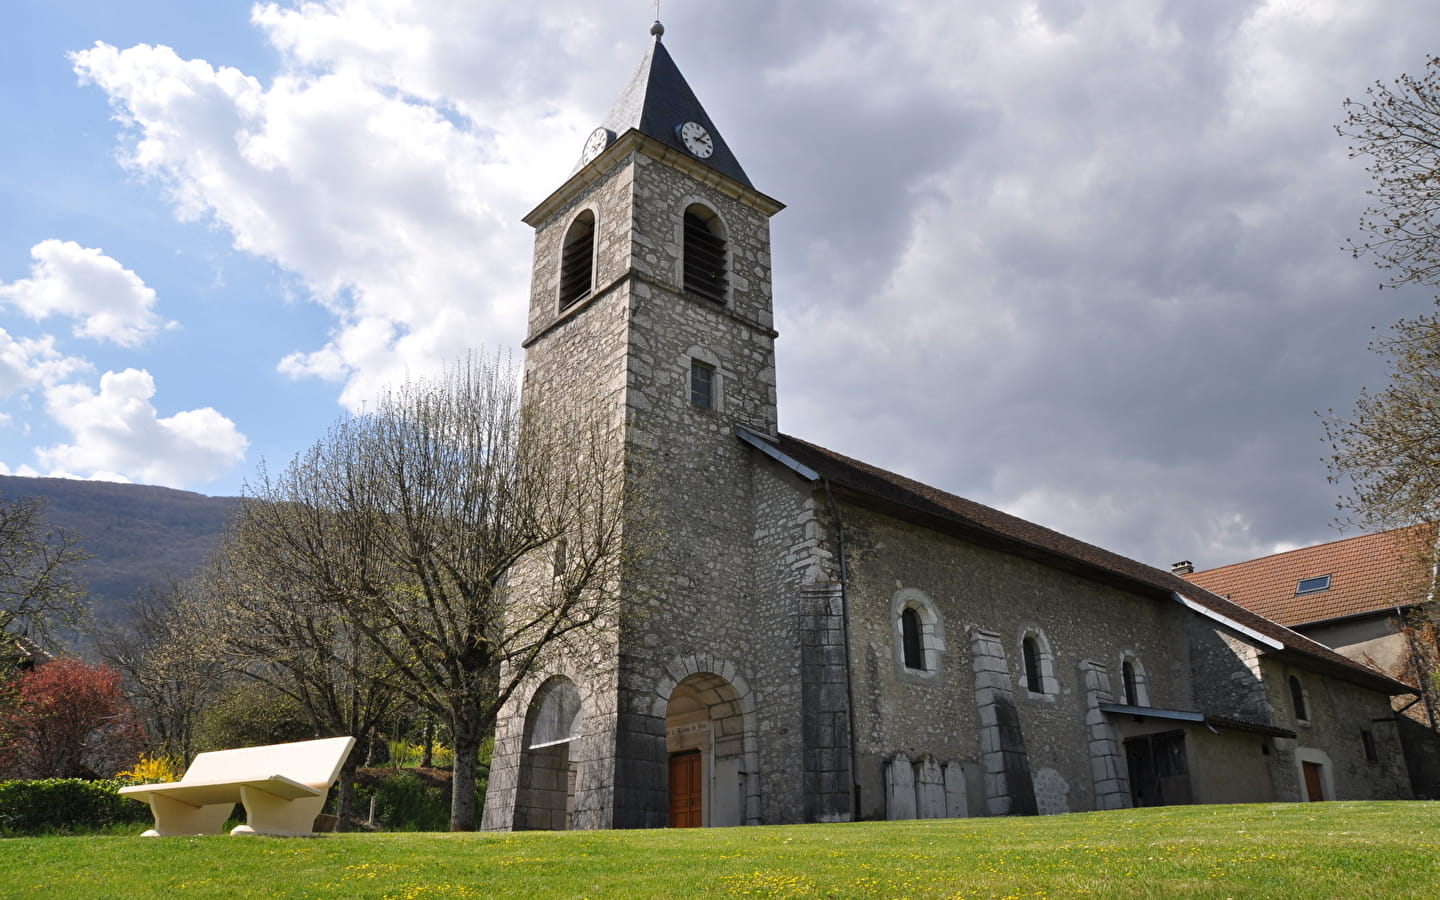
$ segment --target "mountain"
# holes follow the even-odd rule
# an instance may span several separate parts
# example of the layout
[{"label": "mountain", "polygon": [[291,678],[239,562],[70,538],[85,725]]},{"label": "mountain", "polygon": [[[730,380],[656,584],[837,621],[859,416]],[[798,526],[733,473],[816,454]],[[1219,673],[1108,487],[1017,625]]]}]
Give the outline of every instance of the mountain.
[{"label": "mountain", "polygon": [[0,476],[0,501],[40,496],[49,502],[44,517],[49,524],[75,532],[90,560],[82,567],[96,618],[110,618],[121,611],[132,594],[173,577],[182,578],[196,571],[216,545],[240,504],[239,498],[210,496],[153,486],[67,479]]}]

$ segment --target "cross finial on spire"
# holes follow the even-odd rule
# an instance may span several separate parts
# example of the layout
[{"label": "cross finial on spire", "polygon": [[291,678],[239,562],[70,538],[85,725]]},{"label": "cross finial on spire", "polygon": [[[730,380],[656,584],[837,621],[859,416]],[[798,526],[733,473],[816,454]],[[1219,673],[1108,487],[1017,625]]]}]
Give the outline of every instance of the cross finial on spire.
[{"label": "cross finial on spire", "polygon": [[655,21],[649,32],[659,41],[663,36],[665,29],[660,20],[661,16],[661,0],[655,0],[655,9],[656,7]]}]

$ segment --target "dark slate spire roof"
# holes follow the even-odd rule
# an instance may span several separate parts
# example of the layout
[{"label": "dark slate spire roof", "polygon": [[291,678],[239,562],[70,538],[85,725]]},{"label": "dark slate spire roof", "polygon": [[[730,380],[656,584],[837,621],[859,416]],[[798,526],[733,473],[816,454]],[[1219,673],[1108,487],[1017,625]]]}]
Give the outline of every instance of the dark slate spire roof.
[{"label": "dark slate spire roof", "polygon": [[752,183],[677,67],[657,34],[654,42],[631,80],[601,124],[618,137],[632,128],[689,156],[677,133],[677,126],[692,120],[702,125],[712,137],[715,152],[707,159],[698,161],[753,189]]}]

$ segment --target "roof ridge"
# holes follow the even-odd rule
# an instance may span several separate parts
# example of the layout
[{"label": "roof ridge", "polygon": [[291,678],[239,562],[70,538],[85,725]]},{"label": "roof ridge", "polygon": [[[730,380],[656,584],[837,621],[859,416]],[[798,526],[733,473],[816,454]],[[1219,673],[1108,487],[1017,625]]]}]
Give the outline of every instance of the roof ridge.
[{"label": "roof ridge", "polygon": [[1005,511],[999,508],[970,499],[898,473],[893,472],[789,435],[781,434],[782,438],[789,439],[857,467],[893,479],[898,480],[961,502],[967,505],[992,512],[1014,523],[1034,528],[1067,542],[1094,549],[1110,557],[1150,569],[1158,573],[1168,574],[1162,569],[1123,555]]},{"label": "roof ridge", "polygon": [[861,494],[901,505],[943,521],[955,521],[1013,544],[1021,545],[1155,591],[1190,599],[1221,615],[1282,643],[1285,651],[1296,652],[1346,672],[1413,693],[1414,688],[1362,663],[1352,660],[1288,627],[1164,569],[1155,567],[986,505],[863,462],[781,432],[777,446],[788,454],[816,457],[797,461],[813,468],[828,481],[842,480],[845,472],[825,471],[824,461],[851,468],[862,477],[877,480],[910,496],[893,496],[862,483],[836,482]]},{"label": "roof ridge", "polygon": [[1429,527],[1434,527],[1436,523],[1418,523],[1410,525],[1359,534],[1305,546],[1258,556],[1253,558],[1198,570],[1192,574],[1212,573],[1236,567],[1249,565],[1266,560],[1270,560],[1310,551],[1316,551],[1339,544],[1394,535],[1403,532]]}]

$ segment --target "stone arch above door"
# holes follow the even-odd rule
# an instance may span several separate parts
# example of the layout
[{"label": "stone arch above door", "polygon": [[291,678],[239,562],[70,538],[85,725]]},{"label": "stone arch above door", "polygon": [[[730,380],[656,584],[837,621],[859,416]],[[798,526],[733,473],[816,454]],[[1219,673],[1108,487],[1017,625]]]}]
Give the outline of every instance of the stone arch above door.
[{"label": "stone arch above door", "polygon": [[[676,658],[667,664],[651,698],[652,713],[667,724],[667,754],[701,748],[707,756],[705,776],[711,794],[707,794],[706,808],[709,824],[758,824],[760,820],[756,695],[732,662],[707,655]],[[705,737],[697,740],[703,747],[691,747],[684,734],[674,735],[669,727],[671,716],[695,720],[696,729],[705,731]],[[724,794],[724,802],[715,805],[714,798]],[[733,812],[729,793],[734,790]]]}]

